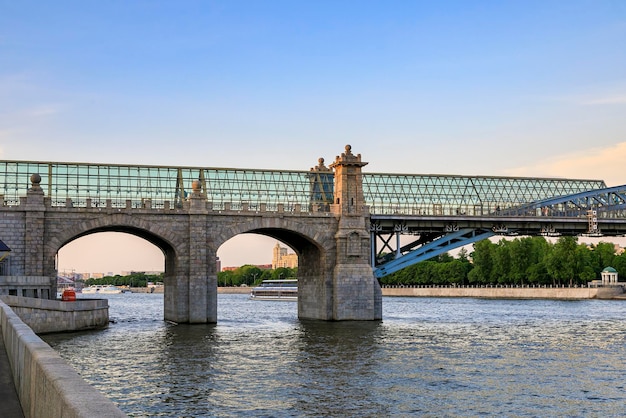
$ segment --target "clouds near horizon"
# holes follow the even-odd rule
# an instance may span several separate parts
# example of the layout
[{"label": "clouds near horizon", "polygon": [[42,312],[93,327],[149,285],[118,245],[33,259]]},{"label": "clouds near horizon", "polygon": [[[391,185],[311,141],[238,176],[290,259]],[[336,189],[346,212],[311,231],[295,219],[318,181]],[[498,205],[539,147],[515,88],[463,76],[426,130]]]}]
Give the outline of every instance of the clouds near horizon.
[{"label": "clouds near horizon", "polygon": [[593,179],[604,180],[609,187],[626,184],[626,170],[624,170],[624,162],[626,162],[626,141],[608,147],[600,148],[592,148],[581,151],[545,158],[539,158],[535,164],[505,170],[507,175],[530,177],[553,177],[579,179]]}]

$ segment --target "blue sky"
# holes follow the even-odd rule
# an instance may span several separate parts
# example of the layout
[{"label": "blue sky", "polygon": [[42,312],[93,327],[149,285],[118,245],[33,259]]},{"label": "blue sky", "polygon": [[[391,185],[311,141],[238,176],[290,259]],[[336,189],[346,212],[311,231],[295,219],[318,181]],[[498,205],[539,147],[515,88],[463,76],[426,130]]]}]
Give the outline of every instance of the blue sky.
[{"label": "blue sky", "polygon": [[599,178],[611,185],[626,183],[623,167],[626,149],[626,2],[619,0],[595,1],[220,1],[0,1],[0,159],[296,169],[309,169],[322,157],[330,161],[348,144],[368,162],[367,172],[471,174]]}]

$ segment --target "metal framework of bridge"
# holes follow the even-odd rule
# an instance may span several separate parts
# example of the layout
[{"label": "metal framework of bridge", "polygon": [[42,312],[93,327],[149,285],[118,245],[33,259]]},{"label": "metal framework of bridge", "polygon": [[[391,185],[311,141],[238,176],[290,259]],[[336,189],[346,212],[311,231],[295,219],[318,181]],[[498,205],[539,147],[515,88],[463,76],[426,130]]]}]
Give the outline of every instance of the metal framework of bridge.
[{"label": "metal framework of bridge", "polygon": [[[350,275],[367,275],[361,262],[364,248],[367,268],[377,278],[463,245],[497,235],[626,235],[626,186],[608,187],[602,180],[438,175],[361,173],[361,167],[367,165],[346,146],[346,152],[327,168],[321,158],[318,166],[306,171],[106,164],[59,162],[0,161],[0,203],[7,216],[27,206],[20,222],[34,222],[36,241],[52,239],[49,251],[54,251],[79,236],[106,230],[119,230],[141,236],[160,246],[166,256],[166,265],[174,265],[189,283],[170,287],[181,295],[190,295],[196,285],[206,287],[203,280],[216,281],[212,272],[206,280],[202,271],[181,270],[180,260],[198,256],[205,258],[203,269],[211,269],[214,262],[203,251],[175,237],[187,234],[189,240],[197,233],[208,246],[217,246],[230,236],[246,232],[261,233],[282,240],[295,249],[311,277],[330,277],[334,262]],[[324,279],[323,287],[310,281],[311,297],[300,303],[315,311],[320,297],[327,298],[326,312],[315,312],[313,318],[350,318],[352,314],[342,314],[333,299],[341,292],[349,293],[350,284],[339,286]],[[201,308],[189,308],[196,313],[174,312],[173,317],[187,318],[199,315],[197,322],[203,322]],[[224,221],[215,243],[210,235],[211,222]],[[167,226],[152,224],[166,219],[187,216]],[[53,224],[53,219],[62,215],[68,232]],[[43,260],[39,270],[48,275],[49,261]],[[41,229],[38,222],[52,222],[51,226]],[[14,234],[25,248],[27,239]],[[356,308],[346,308],[348,313],[361,308],[362,300]],[[14,223],[29,234],[27,225]],[[325,263],[321,274],[317,263]]]}]

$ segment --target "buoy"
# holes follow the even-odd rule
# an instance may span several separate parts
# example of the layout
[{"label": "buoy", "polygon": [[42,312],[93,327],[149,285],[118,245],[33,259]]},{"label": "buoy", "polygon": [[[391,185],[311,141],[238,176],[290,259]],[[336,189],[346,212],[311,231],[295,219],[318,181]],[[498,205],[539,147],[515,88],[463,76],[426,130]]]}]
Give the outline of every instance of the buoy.
[{"label": "buoy", "polygon": [[74,290],[72,289],[65,289],[62,294],[62,301],[76,301],[76,294]]}]

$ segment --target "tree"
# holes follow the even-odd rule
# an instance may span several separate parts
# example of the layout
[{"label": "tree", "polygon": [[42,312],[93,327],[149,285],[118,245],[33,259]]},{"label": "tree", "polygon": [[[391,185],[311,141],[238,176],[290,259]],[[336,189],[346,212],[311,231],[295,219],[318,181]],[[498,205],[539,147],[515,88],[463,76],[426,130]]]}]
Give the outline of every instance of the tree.
[{"label": "tree", "polygon": [[[585,284],[596,277],[596,274],[593,267],[593,255],[590,249],[584,244],[580,244],[576,247],[575,254],[575,272],[574,283],[580,285]],[[572,284],[570,280],[570,285]]]},{"label": "tree", "polygon": [[554,245],[550,255],[547,260],[546,266],[549,274],[553,280],[553,284],[562,284],[562,281],[569,281],[571,283],[575,276],[575,270],[576,266],[575,253],[577,245],[577,237],[563,236],[562,235]]},{"label": "tree", "polygon": [[469,281],[474,284],[485,284],[492,283],[491,280],[494,261],[494,253],[497,246],[489,240],[482,240],[474,243],[474,250],[472,254],[474,269],[470,272]]},{"label": "tree", "polygon": [[613,267],[617,270],[618,274],[622,279],[622,280],[626,279],[626,251],[620,254],[615,256],[612,267]]},{"label": "tree", "polygon": [[604,242],[600,242],[594,247],[593,252],[594,257],[593,258],[595,263],[593,267],[597,277],[603,269],[610,266],[613,266],[616,255],[615,254],[615,246],[611,243]]},{"label": "tree", "polygon": [[240,278],[239,283],[247,285],[253,285],[261,277],[262,273],[261,269],[253,265],[246,265],[239,267],[236,271]]},{"label": "tree", "polygon": [[504,239],[501,239],[492,253],[493,261],[493,267],[491,273],[491,283],[506,284],[510,283],[511,259],[511,242]]},{"label": "tree", "polygon": [[512,240],[510,244],[510,276],[514,284],[524,284],[524,281],[528,279],[529,269],[533,264],[533,243],[530,237],[524,237],[524,238]]}]

